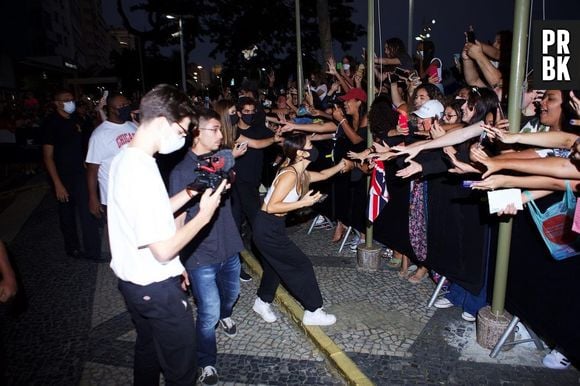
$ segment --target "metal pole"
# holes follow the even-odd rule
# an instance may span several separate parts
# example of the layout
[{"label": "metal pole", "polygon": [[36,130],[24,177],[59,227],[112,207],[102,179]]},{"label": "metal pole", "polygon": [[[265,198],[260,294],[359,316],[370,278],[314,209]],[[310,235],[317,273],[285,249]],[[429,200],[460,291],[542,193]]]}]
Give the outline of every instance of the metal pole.
[{"label": "metal pole", "polygon": [[302,65],[301,35],[300,18],[300,0],[295,0],[295,6],[296,28],[296,35],[297,57],[297,76],[298,98],[298,103],[301,104],[303,99],[304,91],[304,79]]},{"label": "metal pole", "polygon": [[138,46],[139,65],[140,69],[141,87],[142,95],[146,94],[145,93],[145,88],[144,71],[142,43],[142,40],[140,36],[137,36]]},{"label": "metal pole", "polygon": [[[374,68],[374,58],[371,53],[375,52],[374,43],[374,0],[368,0],[368,10],[367,33],[367,50],[366,48],[367,55],[366,59],[367,81],[367,106],[371,106],[374,100],[375,89]],[[367,224],[365,239],[365,245],[367,248],[371,248],[373,243],[373,226],[370,220]],[[373,142],[372,133],[370,129],[370,125],[367,125],[367,147],[372,146]],[[370,186],[370,176],[367,176],[367,192]]]},{"label": "metal pole", "polygon": [[184,46],[183,25],[182,20],[182,16],[180,16],[178,20],[179,25],[180,43],[181,65],[182,90],[187,93],[186,76],[185,52]]},{"label": "metal pole", "polygon": [[409,0],[408,24],[408,32],[407,49],[410,55],[413,55],[412,51],[413,37],[413,24],[414,0]]},{"label": "metal pole", "polygon": [[[517,132],[520,126],[520,103],[525,73],[525,63],[527,47],[527,40],[528,24],[530,9],[530,0],[516,0],[514,8],[514,28],[512,46],[509,93],[508,104],[508,117],[510,124],[510,132]],[[492,305],[491,310],[494,315],[499,316],[504,313],[506,287],[507,281],[512,224],[512,219],[509,222],[500,224],[499,228],[497,253]]]}]

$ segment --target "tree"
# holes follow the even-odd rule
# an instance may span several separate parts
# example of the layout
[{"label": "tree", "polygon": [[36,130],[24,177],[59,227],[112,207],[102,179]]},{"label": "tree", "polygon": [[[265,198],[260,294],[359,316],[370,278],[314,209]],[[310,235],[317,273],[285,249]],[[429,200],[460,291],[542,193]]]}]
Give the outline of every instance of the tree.
[{"label": "tree", "polygon": [[[143,42],[148,42],[160,46],[174,45],[177,41],[170,36],[176,32],[176,24],[163,16],[168,14],[188,16],[184,21],[184,35],[186,55],[195,47],[196,40],[208,39],[215,47],[209,55],[214,58],[221,54],[225,55],[224,78],[237,77],[264,78],[261,69],[279,65],[289,67],[296,61],[294,0],[253,0],[249,2],[241,2],[229,0],[148,0],[130,7],[130,12],[125,11],[122,0],[117,0],[117,6],[125,28],[131,33],[140,37]],[[321,3],[319,10],[317,2],[302,0],[301,7],[302,49],[305,70],[309,71],[323,62],[332,50],[332,36],[346,52],[357,38],[364,34],[364,27],[352,22],[351,17],[355,11],[352,5],[353,0],[334,0],[328,4],[328,0],[316,0]],[[145,12],[149,25],[148,29],[138,29],[133,24],[133,12]],[[242,51],[254,46],[258,47],[255,57],[245,60]],[[318,51],[323,47],[323,56],[319,58]]]}]

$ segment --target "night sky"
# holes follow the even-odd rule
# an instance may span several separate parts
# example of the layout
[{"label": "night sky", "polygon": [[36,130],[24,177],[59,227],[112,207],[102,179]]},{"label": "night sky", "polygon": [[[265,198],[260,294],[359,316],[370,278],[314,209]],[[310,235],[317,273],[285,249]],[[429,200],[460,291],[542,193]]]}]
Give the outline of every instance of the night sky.
[{"label": "night sky", "polygon": [[[436,18],[436,23],[432,28],[432,38],[436,47],[436,55],[442,59],[446,67],[452,65],[452,54],[460,52],[464,42],[464,32],[470,24],[474,26],[478,39],[485,42],[494,40],[495,32],[504,29],[513,29],[513,0],[414,0],[414,33],[415,37],[421,30],[424,23]],[[375,1],[375,34],[376,51],[379,56],[382,52],[382,42],[391,37],[400,37],[406,44],[407,40],[408,0],[386,1]],[[580,0],[545,0],[546,20],[580,19]],[[208,67],[219,61],[206,57],[212,47],[207,44],[199,43],[197,47],[190,55],[191,60]],[[103,12],[106,24],[116,26],[122,25],[116,9],[116,1],[103,1]],[[354,0],[355,11],[352,18],[366,28],[367,24],[367,0]],[[362,47],[366,45],[366,36],[353,44],[349,54],[359,58]],[[541,20],[543,2],[539,0],[532,0],[533,6],[532,15],[533,19]],[[138,28],[145,26],[146,20],[142,15],[134,14],[134,26]],[[123,0],[127,11],[131,4],[139,3],[143,0]],[[338,59],[343,53],[335,47],[335,54]],[[379,36],[379,20],[381,24],[381,33]],[[249,5],[252,0],[245,0]]]}]

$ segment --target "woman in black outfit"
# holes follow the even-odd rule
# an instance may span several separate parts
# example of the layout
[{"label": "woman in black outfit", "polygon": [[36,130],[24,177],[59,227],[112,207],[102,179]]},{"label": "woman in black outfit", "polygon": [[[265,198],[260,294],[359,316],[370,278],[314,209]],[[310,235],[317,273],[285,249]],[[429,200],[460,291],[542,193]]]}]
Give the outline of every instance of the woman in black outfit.
[{"label": "woman in black outfit", "polygon": [[309,190],[309,183],[325,180],[339,172],[343,172],[352,167],[351,161],[343,160],[333,167],[317,172],[305,170],[310,163],[316,160],[318,152],[304,133],[290,134],[284,141],[283,150],[286,160],[276,176],[255,219],[253,240],[263,257],[263,275],[253,308],[265,321],[270,323],[276,321],[276,316],[271,310],[270,305],[274,298],[276,289],[281,282],[305,309],[303,320],[304,325],[333,325],[336,321],[336,317],[325,312],[322,308],[323,301],[311,261],[290,239],[286,234],[285,217],[288,212],[313,205],[321,200],[323,194]]}]

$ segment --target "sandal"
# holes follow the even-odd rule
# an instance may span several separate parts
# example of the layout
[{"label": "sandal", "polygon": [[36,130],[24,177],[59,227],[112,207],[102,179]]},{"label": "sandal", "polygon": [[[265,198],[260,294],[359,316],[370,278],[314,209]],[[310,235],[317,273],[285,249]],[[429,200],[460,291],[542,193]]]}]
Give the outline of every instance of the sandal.
[{"label": "sandal", "polygon": [[402,263],[402,259],[401,258],[397,258],[393,257],[389,259],[386,264],[388,269],[398,269],[400,268]]},{"label": "sandal", "polygon": [[404,270],[406,271],[400,271],[398,272],[398,276],[403,279],[407,279],[408,277],[408,273],[409,275],[408,271]]},{"label": "sandal", "polygon": [[408,281],[412,284],[418,284],[425,280],[429,275],[428,276],[428,272],[423,275],[422,277],[418,278],[417,275],[417,271],[416,273],[409,277],[408,276]]}]

